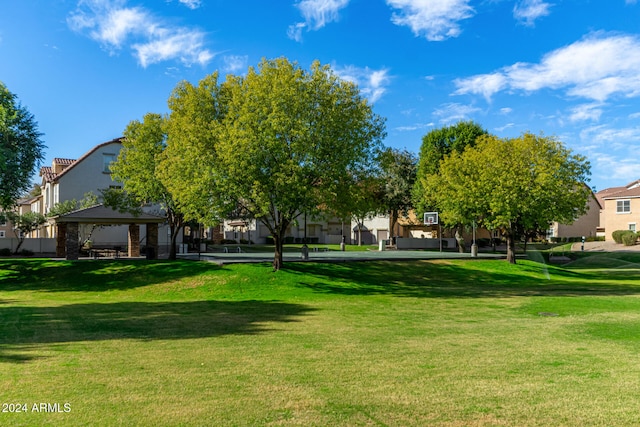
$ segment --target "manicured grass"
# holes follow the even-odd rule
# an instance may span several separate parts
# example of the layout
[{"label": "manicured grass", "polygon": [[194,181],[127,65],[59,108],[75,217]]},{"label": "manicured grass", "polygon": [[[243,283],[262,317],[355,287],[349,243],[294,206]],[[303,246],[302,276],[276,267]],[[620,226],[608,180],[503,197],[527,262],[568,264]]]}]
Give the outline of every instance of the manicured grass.
[{"label": "manicured grass", "polygon": [[[125,426],[301,425],[475,426],[637,426],[640,395],[640,256],[635,254],[597,254],[561,267],[525,260],[514,266],[503,261],[457,260],[325,264],[289,263],[275,274],[269,264],[220,266],[196,262],[0,260],[0,404],[27,404],[27,413],[0,413],[0,425]],[[57,412],[34,412],[42,402]]]}]

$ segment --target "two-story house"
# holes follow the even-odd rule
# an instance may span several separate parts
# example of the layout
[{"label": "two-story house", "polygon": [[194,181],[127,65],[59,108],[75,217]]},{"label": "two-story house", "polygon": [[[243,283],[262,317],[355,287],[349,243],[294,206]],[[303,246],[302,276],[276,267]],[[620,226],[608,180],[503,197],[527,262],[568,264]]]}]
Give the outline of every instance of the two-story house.
[{"label": "two-story house", "polygon": [[617,230],[625,230],[640,231],[640,179],[621,187],[612,187],[601,191],[596,194],[602,206],[600,217],[600,226],[606,240],[612,240],[612,233]]}]

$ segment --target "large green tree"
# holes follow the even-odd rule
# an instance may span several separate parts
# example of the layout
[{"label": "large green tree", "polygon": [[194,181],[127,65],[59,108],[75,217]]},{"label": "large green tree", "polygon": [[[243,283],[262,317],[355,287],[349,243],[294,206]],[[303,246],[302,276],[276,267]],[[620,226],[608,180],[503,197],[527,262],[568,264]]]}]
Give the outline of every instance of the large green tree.
[{"label": "large green tree", "polygon": [[507,241],[507,257],[510,263],[515,263],[515,242],[529,232],[547,228],[551,222],[571,223],[579,216],[585,213],[591,192],[586,183],[590,174],[590,165],[583,156],[574,154],[555,138],[525,133],[519,137],[502,139],[488,135],[480,138],[474,147],[468,147],[461,153],[453,152],[442,161],[438,173],[429,175],[428,180],[438,187],[438,191],[435,195],[435,202],[440,209],[443,221],[469,225],[475,222],[488,229],[501,230]]},{"label": "large green tree", "polygon": [[438,190],[434,183],[429,181],[429,176],[438,173],[441,161],[450,153],[461,153],[466,147],[475,145],[477,138],[488,133],[480,125],[472,121],[461,121],[453,125],[435,129],[427,133],[422,139],[413,193],[414,204],[419,213],[435,210],[433,196]]},{"label": "large green tree", "polygon": [[16,95],[10,92],[4,84],[0,81],[0,209],[8,210],[12,208],[20,195],[29,190],[31,186],[30,177],[34,170],[43,159],[43,153],[45,146],[41,139],[42,134],[38,131],[38,127],[33,115],[24,107],[19,104]]},{"label": "large green tree", "polygon": [[[384,135],[384,120],[374,113],[355,85],[336,76],[329,67],[314,63],[308,72],[296,64],[283,58],[262,61],[257,68],[251,67],[245,76],[229,76],[219,87],[213,77],[196,87],[185,84],[174,95],[172,112],[183,105],[189,124],[202,132],[185,131],[190,137],[168,140],[170,148],[167,171],[184,169],[182,182],[170,185],[180,201],[196,205],[190,186],[204,191],[199,195],[203,203],[220,212],[231,206],[235,209],[238,204],[269,229],[274,240],[275,248],[273,267],[277,271],[283,264],[282,249],[287,228],[303,213],[312,214],[322,208],[330,209],[333,202],[349,196],[349,192],[342,191],[353,178],[374,165],[375,156]],[[185,157],[173,153],[187,153],[194,165],[184,166]],[[211,110],[212,114],[201,115],[198,106]],[[172,149],[173,142],[183,145]],[[202,96],[189,96],[200,92]]]},{"label": "large green tree", "polygon": [[222,134],[223,122],[228,106],[227,90],[220,84],[217,72],[204,77],[197,86],[185,81],[178,84],[169,97],[168,104],[171,113],[165,118],[164,130],[167,138],[167,144],[164,156],[158,167],[159,177],[165,184],[176,204],[187,220],[200,222],[207,225],[214,225],[226,216],[243,207],[237,203],[235,195],[225,191],[219,184],[219,177],[226,173],[219,166],[218,145]]},{"label": "large green tree", "polygon": [[122,197],[117,197],[113,194],[103,193],[108,204],[121,209],[129,210],[136,205],[140,206],[146,203],[158,203],[166,216],[170,231],[170,248],[169,259],[176,259],[176,239],[185,222],[184,216],[176,203],[172,194],[167,188],[163,179],[163,175],[159,173],[159,166],[165,155],[166,145],[165,118],[161,115],[149,113],[145,115],[142,122],[137,120],[131,121],[125,130],[122,142],[123,146],[116,161],[110,167],[115,180],[122,181],[124,186]]},{"label": "large green tree", "polygon": [[390,220],[389,229],[392,233],[400,215],[408,216],[409,212],[413,209],[413,205],[412,191],[416,181],[417,165],[417,157],[412,153],[406,150],[387,148],[380,154],[380,163],[382,186],[382,201],[385,209],[389,215]]}]

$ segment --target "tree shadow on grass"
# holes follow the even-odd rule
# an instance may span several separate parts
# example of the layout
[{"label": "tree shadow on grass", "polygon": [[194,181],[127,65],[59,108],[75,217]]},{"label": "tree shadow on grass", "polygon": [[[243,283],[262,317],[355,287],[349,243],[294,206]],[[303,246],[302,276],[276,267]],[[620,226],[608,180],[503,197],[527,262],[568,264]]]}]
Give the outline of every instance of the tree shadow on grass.
[{"label": "tree shadow on grass", "polygon": [[[515,266],[510,266],[504,261],[497,269],[474,268],[474,263],[484,263],[482,260],[466,261],[467,265],[462,266],[457,263],[444,260],[432,261],[380,262],[331,264],[319,264],[304,263],[290,264],[286,266],[287,271],[300,275],[299,285],[319,293],[328,293],[348,295],[393,295],[401,297],[440,298],[503,298],[521,296],[585,296],[640,295],[640,282],[636,285],[621,282],[616,284],[616,278],[604,277],[607,283],[602,283],[602,275],[590,272],[578,272],[531,262],[524,262]],[[552,273],[550,279],[545,277],[548,272]]]},{"label": "tree shadow on grass", "polygon": [[110,290],[122,290],[161,283],[186,277],[195,276],[224,268],[216,264],[182,261],[110,260],[68,261],[43,260],[13,260],[0,262],[0,291],[35,290],[49,292],[84,291],[95,292]]},{"label": "tree shadow on grass", "polygon": [[235,302],[215,301],[168,302],[135,302],[75,304],[51,307],[13,306],[0,308],[0,362],[23,362],[31,360],[19,349],[34,345],[107,340],[164,340],[201,338],[228,335],[250,335],[266,333],[273,329],[275,323],[299,322],[301,317],[316,310],[308,306],[274,301],[243,301]]}]

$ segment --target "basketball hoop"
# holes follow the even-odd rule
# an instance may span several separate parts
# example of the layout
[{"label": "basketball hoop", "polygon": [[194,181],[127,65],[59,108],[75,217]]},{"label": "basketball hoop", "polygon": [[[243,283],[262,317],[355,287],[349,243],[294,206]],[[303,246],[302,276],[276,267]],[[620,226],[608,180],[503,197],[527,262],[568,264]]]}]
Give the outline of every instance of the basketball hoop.
[{"label": "basketball hoop", "polygon": [[427,212],[425,213],[424,214],[424,224],[428,226],[438,225],[438,212]]}]

